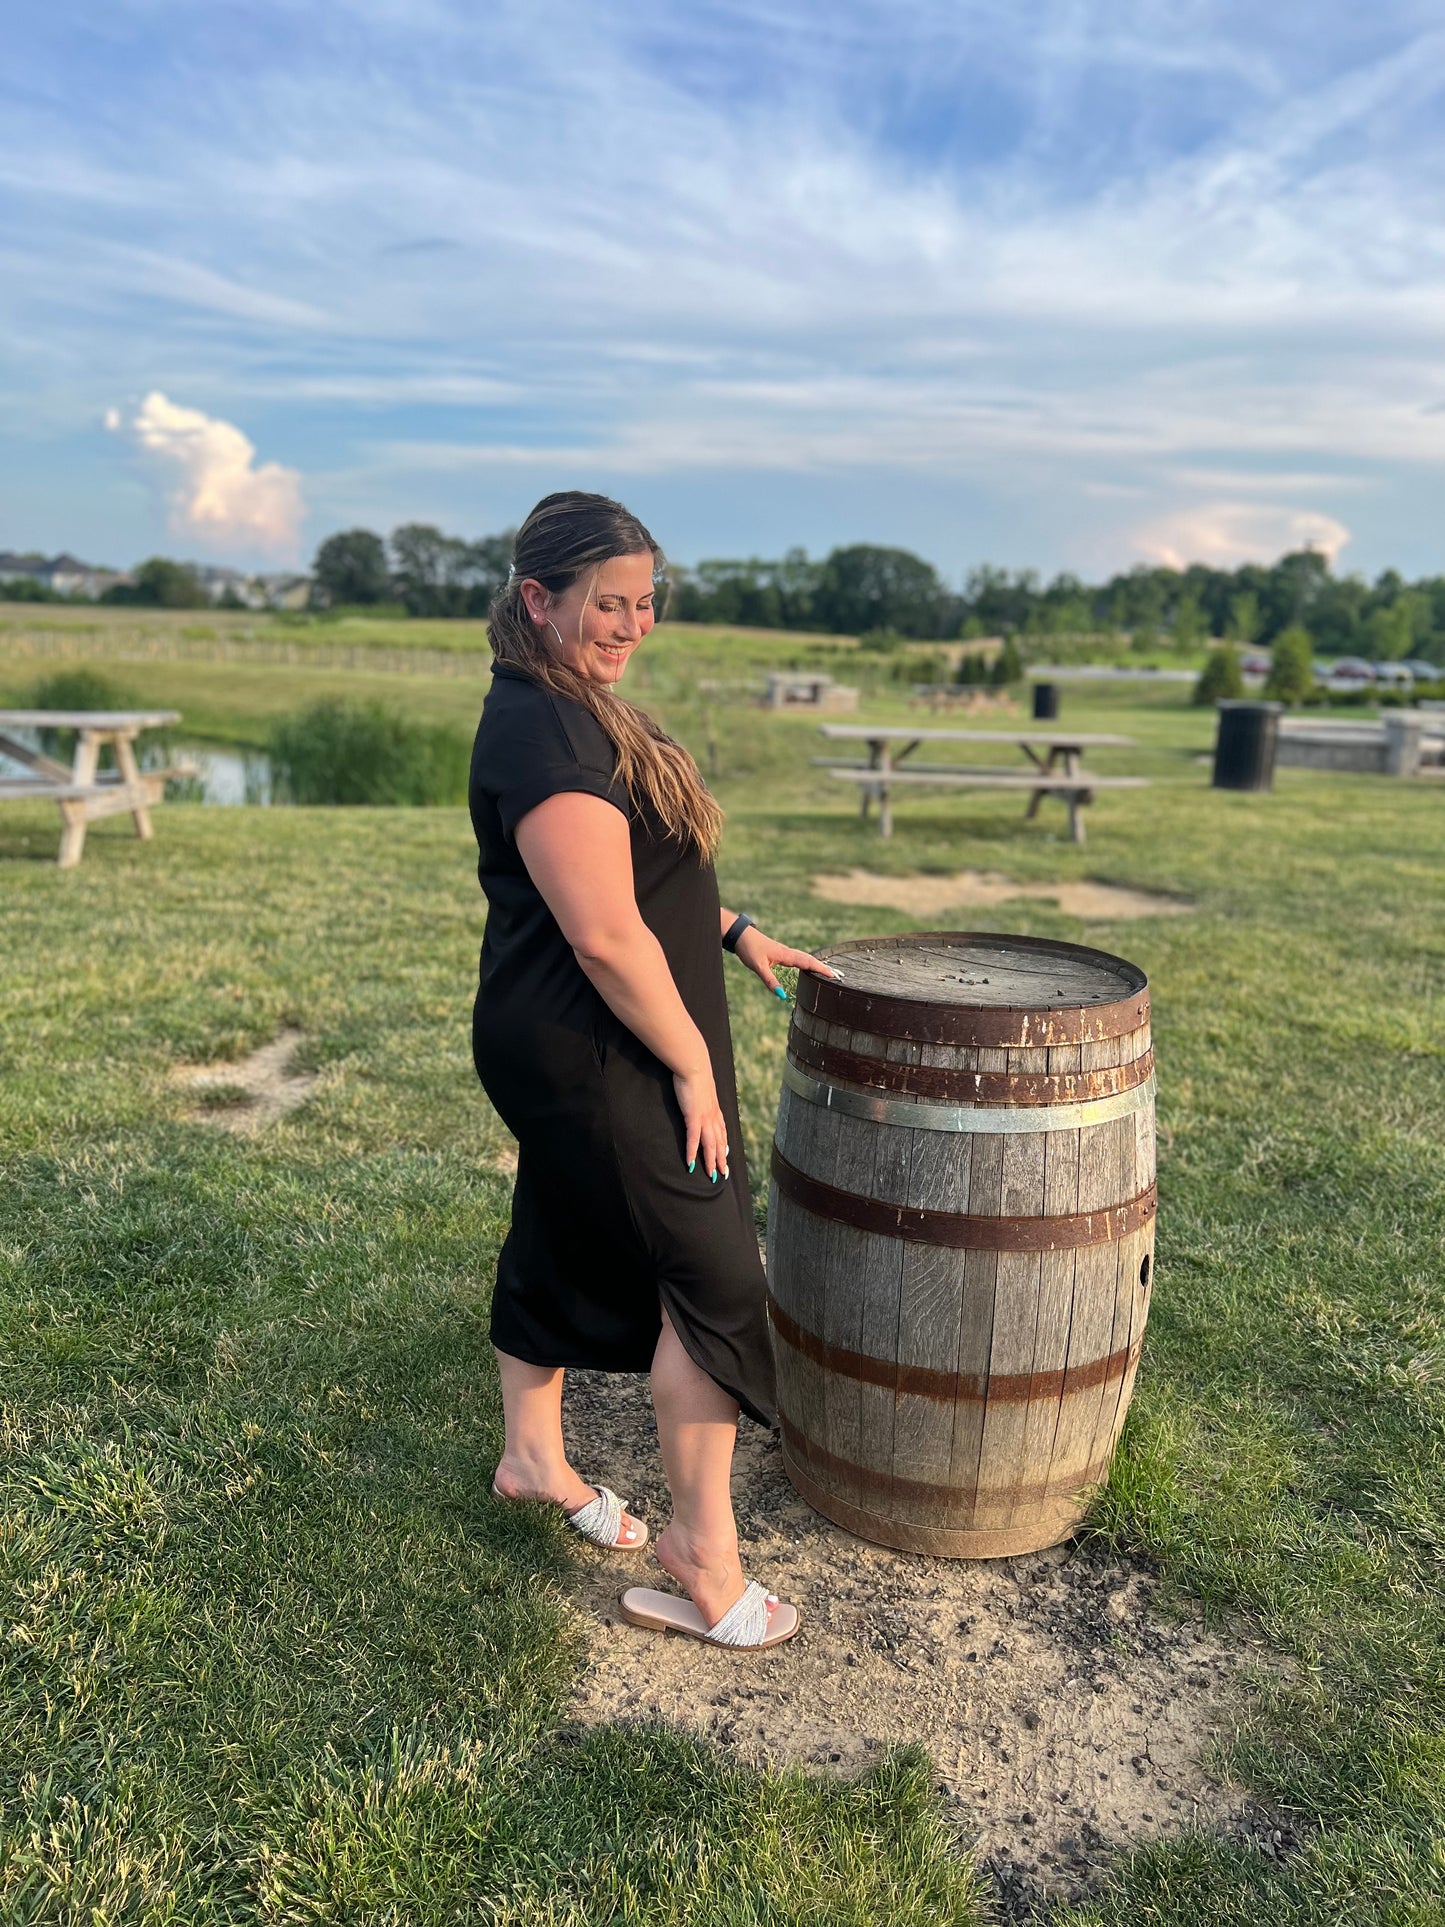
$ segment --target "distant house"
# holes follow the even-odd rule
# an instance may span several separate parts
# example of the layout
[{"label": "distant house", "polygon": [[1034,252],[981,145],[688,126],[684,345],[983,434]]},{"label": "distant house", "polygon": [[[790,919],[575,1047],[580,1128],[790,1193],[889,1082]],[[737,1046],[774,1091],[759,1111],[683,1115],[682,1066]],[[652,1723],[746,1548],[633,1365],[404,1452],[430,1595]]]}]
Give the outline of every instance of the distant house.
[{"label": "distant house", "polygon": [[30,579],[60,595],[98,596],[113,584],[130,579],[123,571],[87,564],[67,552],[50,559],[35,553],[0,552],[0,579]]},{"label": "distant house", "polygon": [[261,606],[248,593],[248,578],[238,570],[213,565],[194,563],[188,565],[202,588],[213,603],[219,603],[229,595],[249,607]]},{"label": "distant house", "polygon": [[308,575],[292,573],[247,573],[231,568],[207,564],[192,564],[195,575],[214,604],[230,599],[252,610],[305,608],[309,600],[311,579]]},{"label": "distant house", "polygon": [[97,575],[113,576],[115,572],[98,570],[68,553],[64,552],[48,562],[40,573],[51,589],[62,595],[96,593],[90,585]]},{"label": "distant house", "polygon": [[270,573],[251,578],[264,599],[264,605],[272,609],[299,610],[308,606],[312,587],[312,578],[305,574]]}]

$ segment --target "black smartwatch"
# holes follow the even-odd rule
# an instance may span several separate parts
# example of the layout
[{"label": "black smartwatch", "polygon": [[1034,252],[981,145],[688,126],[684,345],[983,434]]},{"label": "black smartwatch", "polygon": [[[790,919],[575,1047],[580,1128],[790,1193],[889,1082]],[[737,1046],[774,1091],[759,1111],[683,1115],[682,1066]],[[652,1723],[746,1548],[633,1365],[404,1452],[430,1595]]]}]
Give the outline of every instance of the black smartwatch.
[{"label": "black smartwatch", "polygon": [[735,953],[738,941],[746,929],[756,927],[754,919],[745,913],[740,913],[722,936],[721,942],[724,949]]}]

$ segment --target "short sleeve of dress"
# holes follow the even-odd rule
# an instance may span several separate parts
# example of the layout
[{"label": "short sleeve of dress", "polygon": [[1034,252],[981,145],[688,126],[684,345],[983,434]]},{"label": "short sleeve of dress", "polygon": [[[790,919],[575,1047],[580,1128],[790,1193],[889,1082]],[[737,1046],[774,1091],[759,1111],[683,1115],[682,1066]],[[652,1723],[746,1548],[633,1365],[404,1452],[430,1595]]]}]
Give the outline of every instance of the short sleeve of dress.
[{"label": "short sleeve of dress", "polygon": [[517,824],[536,806],[556,793],[577,792],[599,796],[630,818],[632,808],[626,791],[615,775],[616,750],[596,719],[581,705],[534,686],[526,690],[524,700],[510,704],[505,727],[494,731],[488,744],[484,783],[494,796],[503,831],[513,841]]}]

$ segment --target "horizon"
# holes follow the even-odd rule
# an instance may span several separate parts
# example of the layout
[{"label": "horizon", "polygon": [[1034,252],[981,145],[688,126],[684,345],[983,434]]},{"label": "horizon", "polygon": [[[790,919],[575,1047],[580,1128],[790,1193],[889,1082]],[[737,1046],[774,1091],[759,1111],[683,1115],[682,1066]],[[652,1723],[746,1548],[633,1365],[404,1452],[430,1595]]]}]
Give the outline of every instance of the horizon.
[{"label": "horizon", "polygon": [[1023,19],[998,0],[919,0],[906,19],[875,4],[619,5],[499,5],[481,22],[451,0],[404,11],[378,0],[312,13],[262,0],[244,18],[159,0],[121,0],[99,20],[72,0],[26,1],[0,88],[0,172],[16,208],[1,256],[8,380],[0,397],[0,519],[22,551],[188,555],[207,567],[303,569],[325,536],[351,526],[504,529],[554,486],[594,487],[627,501],[682,564],[875,542],[923,555],[951,582],[979,563],[1101,580],[1139,563],[1232,567],[1314,543],[1342,573],[1431,576],[1442,568],[1432,476],[1445,456],[1445,398],[1437,347],[1445,277],[1436,213],[1445,174],[1445,34],[1424,4],[1395,0],[1366,16],[1328,0],[1304,36],[1233,1],[1052,4]]}]

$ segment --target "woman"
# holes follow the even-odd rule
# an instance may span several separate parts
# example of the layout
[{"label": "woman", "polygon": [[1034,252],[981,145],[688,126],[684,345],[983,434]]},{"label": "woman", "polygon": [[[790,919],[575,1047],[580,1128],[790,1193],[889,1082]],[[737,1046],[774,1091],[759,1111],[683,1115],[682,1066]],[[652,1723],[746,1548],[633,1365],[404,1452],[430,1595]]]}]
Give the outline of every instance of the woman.
[{"label": "woman", "polygon": [[488,911],[474,1021],[474,1058],[484,1088],[519,1144],[511,1228],[499,1258],[491,1328],[501,1379],[507,1441],[493,1487],[500,1499],[552,1501],[595,1543],[638,1550],[648,1535],[606,1486],[593,1490],[566,1461],[560,1417],[564,1368],[648,1371],[673,1510],[655,1554],[692,1600],[636,1587],[622,1597],[628,1619],[732,1645],[774,1645],[797,1630],[798,1614],[742,1575],[728,1482],[739,1409],[764,1425],[774,1421],[773,1365],[738,1113],[721,955],[724,942],[781,998],[774,965],[833,972],[720,906],[712,863],[723,818],[689,755],[615,691],[633,652],[653,626],[659,547],[638,520],[608,498],[569,491],[540,501],[517,534],[511,576],[492,604],[489,635],[496,661],[475,744],[469,796]]}]

